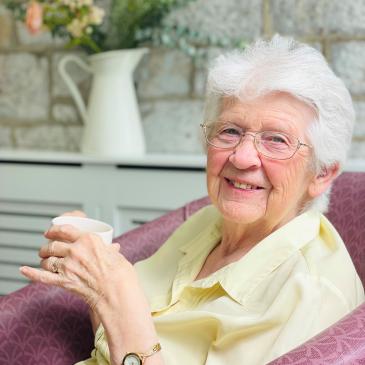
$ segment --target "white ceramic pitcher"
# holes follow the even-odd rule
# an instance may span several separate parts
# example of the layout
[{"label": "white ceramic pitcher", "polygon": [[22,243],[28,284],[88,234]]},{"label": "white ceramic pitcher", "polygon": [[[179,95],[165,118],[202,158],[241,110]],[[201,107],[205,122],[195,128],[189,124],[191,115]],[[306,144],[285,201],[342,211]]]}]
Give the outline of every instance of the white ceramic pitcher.
[{"label": "white ceramic pitcher", "polygon": [[[149,51],[145,48],[110,51],[90,56],[90,66],[76,55],[68,55],[61,59],[58,68],[73,97],[85,124],[81,147],[82,152],[86,154],[118,158],[140,156],[145,153],[145,144],[143,131],[133,80],[133,72],[143,55]],[[67,72],[66,67],[69,62],[73,62],[83,69],[93,74],[93,80],[87,108],[85,105],[78,88]]]}]

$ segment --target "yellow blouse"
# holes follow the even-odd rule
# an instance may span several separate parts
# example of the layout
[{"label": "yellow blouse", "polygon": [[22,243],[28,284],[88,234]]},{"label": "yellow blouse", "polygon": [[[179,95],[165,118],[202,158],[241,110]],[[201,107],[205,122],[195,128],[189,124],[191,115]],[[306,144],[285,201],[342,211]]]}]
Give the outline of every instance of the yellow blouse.
[{"label": "yellow blouse", "polygon": [[[312,211],[303,213],[261,241],[241,259],[222,268],[208,277],[194,281],[209,253],[220,240],[221,215],[212,205],[199,211],[175,231],[165,244],[151,257],[135,265],[150,305],[166,365],[182,365],[265,364],[307,340],[342,317],[364,301],[364,290],[343,242],[330,222],[322,214]],[[91,359],[78,363],[78,365],[109,365],[109,352],[103,328],[100,325],[95,337],[95,348]]]}]

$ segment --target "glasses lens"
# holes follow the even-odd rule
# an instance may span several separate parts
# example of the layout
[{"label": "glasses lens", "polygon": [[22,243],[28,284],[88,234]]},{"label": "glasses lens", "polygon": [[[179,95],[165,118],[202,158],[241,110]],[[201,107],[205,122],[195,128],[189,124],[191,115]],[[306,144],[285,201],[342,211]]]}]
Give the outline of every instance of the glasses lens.
[{"label": "glasses lens", "polygon": [[241,130],[236,126],[225,123],[221,123],[217,122],[219,123],[214,123],[206,126],[206,138],[209,143],[219,148],[231,148],[235,146],[239,143],[241,136]]},{"label": "glasses lens", "polygon": [[298,142],[295,137],[285,134],[279,132],[271,131],[264,131],[256,135],[256,144],[259,152],[268,157],[276,159],[286,159],[291,157],[295,152],[298,146]]}]

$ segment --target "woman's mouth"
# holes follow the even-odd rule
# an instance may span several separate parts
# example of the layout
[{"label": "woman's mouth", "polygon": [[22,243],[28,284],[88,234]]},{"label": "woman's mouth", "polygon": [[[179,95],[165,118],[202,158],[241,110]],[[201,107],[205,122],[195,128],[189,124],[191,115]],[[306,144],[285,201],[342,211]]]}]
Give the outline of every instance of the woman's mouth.
[{"label": "woman's mouth", "polygon": [[228,184],[238,189],[245,190],[258,190],[265,189],[262,187],[257,185],[253,185],[248,183],[240,182],[226,178],[225,179]]}]

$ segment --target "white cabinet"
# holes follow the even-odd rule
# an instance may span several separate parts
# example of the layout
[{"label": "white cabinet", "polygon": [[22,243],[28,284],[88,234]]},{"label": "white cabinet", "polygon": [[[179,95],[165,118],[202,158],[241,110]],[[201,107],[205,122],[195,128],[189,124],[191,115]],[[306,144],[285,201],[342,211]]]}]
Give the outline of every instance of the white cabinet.
[{"label": "white cabinet", "polygon": [[206,195],[204,164],[204,156],[189,157],[159,156],[149,156],[144,159],[125,161],[107,161],[74,154],[49,154],[29,152],[0,152],[0,295],[13,291],[25,285],[26,281],[19,273],[18,267],[25,264],[35,266],[40,262],[36,252],[45,241],[42,235],[49,225],[51,218],[69,210],[82,209],[91,217],[103,220],[113,225],[117,235],[159,216],[168,211],[183,205],[187,202]]}]

